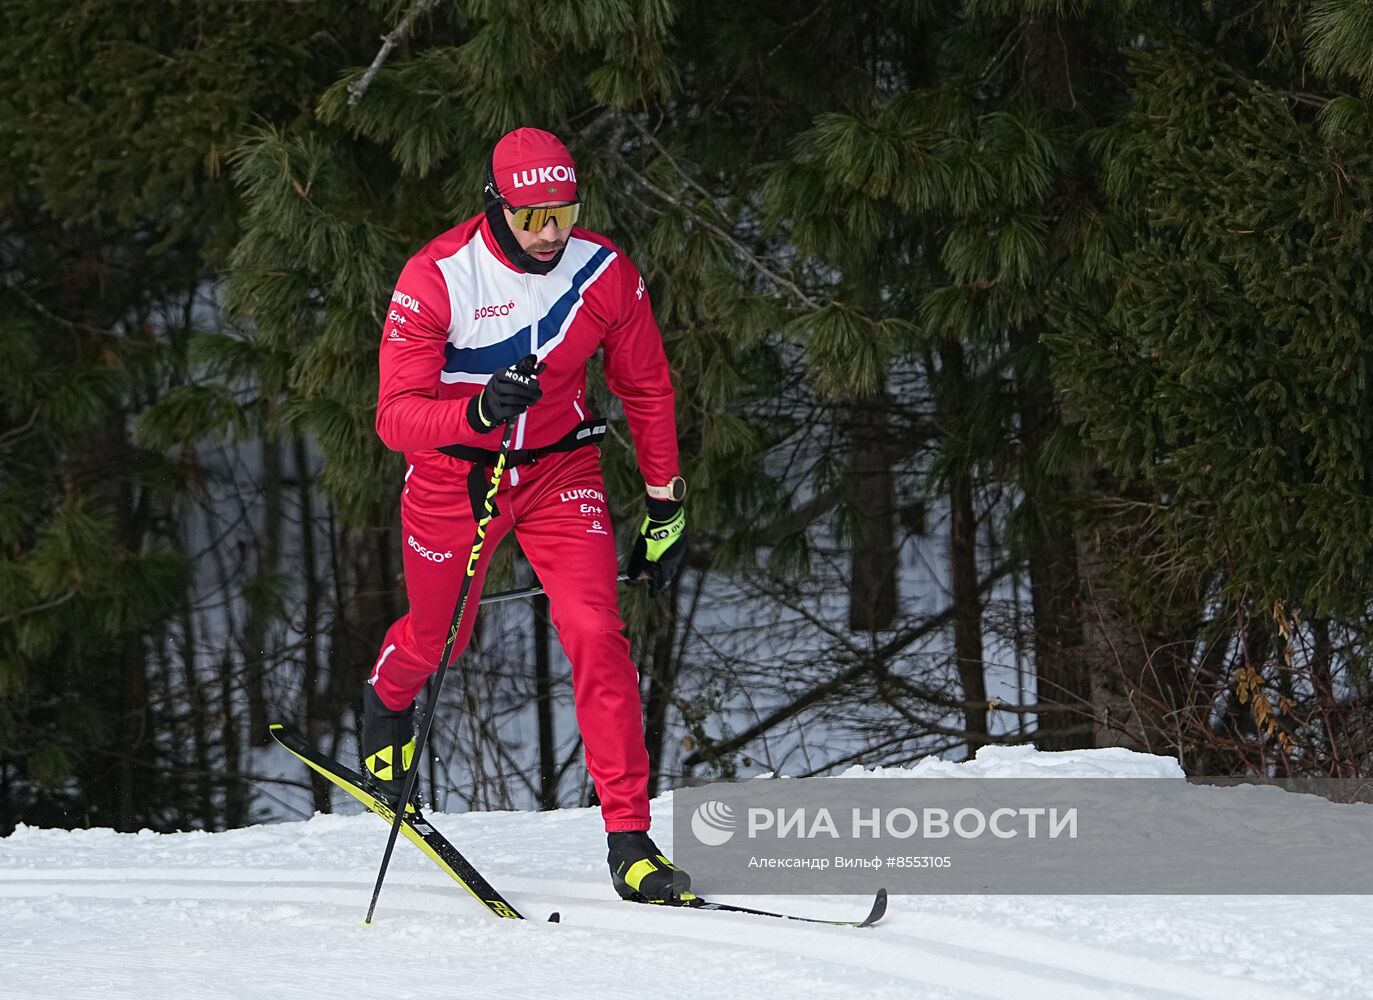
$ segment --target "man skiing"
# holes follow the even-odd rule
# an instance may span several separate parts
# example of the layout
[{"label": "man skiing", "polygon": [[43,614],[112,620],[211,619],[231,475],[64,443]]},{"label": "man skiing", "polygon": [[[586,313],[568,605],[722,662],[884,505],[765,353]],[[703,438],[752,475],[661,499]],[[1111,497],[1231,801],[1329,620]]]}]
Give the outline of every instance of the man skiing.
[{"label": "man skiing", "polygon": [[414,700],[440,658],[505,427],[514,422],[509,456],[452,656],[455,660],[469,642],[489,556],[512,528],[549,598],[552,620],[572,667],[575,710],[607,832],[612,883],[623,898],[664,901],[687,890],[690,880],[664,857],[649,836],[648,770],[637,676],[618,609],[617,556],[597,446],[606,429],[588,410],[585,363],[602,348],[607,385],[621,399],[646,486],[647,511],[627,571],[657,590],[672,582],[684,556],[684,482],[679,474],[673,391],[661,338],[642,278],[632,262],[604,237],[574,226],[580,212],[575,165],[565,145],[549,132],[521,127],[499,139],[488,162],[483,213],[438,236],[409,260],[398,279],[382,334],[376,431],[388,447],[405,453],[408,464],[401,500],[404,569],[410,611],[390,626],[365,689],[360,753],[367,778],[394,803],[414,758]]}]

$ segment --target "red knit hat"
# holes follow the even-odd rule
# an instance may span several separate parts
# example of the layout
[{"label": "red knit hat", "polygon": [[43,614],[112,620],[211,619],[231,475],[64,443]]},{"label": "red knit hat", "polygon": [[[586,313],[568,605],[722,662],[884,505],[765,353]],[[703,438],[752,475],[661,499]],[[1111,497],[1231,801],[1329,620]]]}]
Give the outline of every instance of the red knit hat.
[{"label": "red knit hat", "polygon": [[533,128],[520,128],[506,134],[497,143],[493,151],[491,165],[497,192],[509,204],[518,207],[547,203],[574,202],[578,200],[575,166],[569,151],[557,137],[548,132]]}]

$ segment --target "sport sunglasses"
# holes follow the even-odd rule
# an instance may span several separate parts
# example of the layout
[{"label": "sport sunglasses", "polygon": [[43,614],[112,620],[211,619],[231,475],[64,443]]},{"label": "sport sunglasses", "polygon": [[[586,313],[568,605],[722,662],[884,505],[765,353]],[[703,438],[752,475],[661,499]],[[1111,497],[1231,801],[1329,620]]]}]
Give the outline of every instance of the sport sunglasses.
[{"label": "sport sunglasses", "polygon": [[505,208],[512,213],[512,227],[525,231],[538,232],[544,228],[551,219],[559,229],[574,226],[580,214],[581,202],[575,202],[568,204],[543,207],[527,207],[517,208],[504,201]]}]

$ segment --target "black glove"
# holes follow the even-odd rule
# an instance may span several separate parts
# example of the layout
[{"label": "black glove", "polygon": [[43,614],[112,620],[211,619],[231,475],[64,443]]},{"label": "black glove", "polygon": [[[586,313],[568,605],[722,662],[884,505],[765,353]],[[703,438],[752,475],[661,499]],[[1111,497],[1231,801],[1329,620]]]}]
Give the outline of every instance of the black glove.
[{"label": "black glove", "polygon": [[684,509],[681,501],[650,498],[646,499],[647,513],[635,542],[626,571],[630,582],[647,582],[651,591],[655,596],[667,588],[679,574],[686,554]]},{"label": "black glove", "polygon": [[481,393],[473,397],[467,408],[467,421],[478,433],[486,433],[522,413],[541,399],[543,392],[536,376],[546,368],[546,363],[538,362],[534,354],[530,354],[514,365],[495,373]]}]

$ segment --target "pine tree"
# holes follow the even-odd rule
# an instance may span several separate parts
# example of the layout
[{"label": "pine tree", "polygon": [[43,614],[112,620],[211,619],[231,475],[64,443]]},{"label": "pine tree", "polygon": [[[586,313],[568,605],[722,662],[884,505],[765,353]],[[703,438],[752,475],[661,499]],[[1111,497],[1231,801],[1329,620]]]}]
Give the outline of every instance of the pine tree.
[{"label": "pine tree", "polygon": [[[188,352],[203,323],[213,321],[206,294],[235,236],[237,205],[222,168],[251,116],[286,117],[332,73],[340,42],[318,31],[339,17],[318,5],[295,13],[287,26],[263,5],[144,4],[134,14],[122,5],[94,2],[55,12],[41,3],[9,4],[0,115],[0,254],[5,274],[0,310],[4,365],[0,373],[0,623],[0,783],[11,799],[0,803],[0,829],[22,816],[30,822],[164,828],[221,821],[237,778],[234,705],[209,700],[210,684],[232,694],[231,659],[214,679],[189,658],[174,664],[168,646],[195,649],[189,622],[196,577],[183,546],[206,470],[197,465],[194,442],[211,430],[241,423],[232,384],[188,387],[199,360]],[[136,438],[138,419],[170,393],[176,413],[163,412],[162,433]],[[202,777],[182,777],[198,753]],[[222,784],[210,782],[212,758],[224,774]]]},{"label": "pine tree", "polygon": [[[1114,223],[1134,232],[1102,274],[1106,295],[1072,302],[1054,347],[1060,383],[1088,442],[1117,478],[1119,569],[1136,618],[1157,634],[1193,636],[1212,652],[1168,671],[1180,749],[1197,759],[1210,748],[1216,674],[1229,691],[1221,703],[1222,733],[1242,740],[1235,755],[1260,770],[1270,752],[1286,767],[1337,770],[1353,760],[1336,738],[1367,679],[1364,631],[1368,594],[1369,440],[1362,418],[1367,399],[1369,263],[1359,248],[1369,215],[1370,159],[1357,125],[1366,113],[1355,93],[1311,95],[1300,81],[1309,72],[1300,46],[1262,51],[1257,44],[1222,53],[1177,38],[1132,56],[1136,86],[1131,111],[1101,139]],[[1310,19],[1310,57],[1334,89],[1355,80],[1366,89],[1366,21],[1348,4],[1316,4]],[[1301,677],[1303,634],[1292,615],[1312,622],[1314,676]],[[1342,635],[1338,654],[1320,648]]]}]

